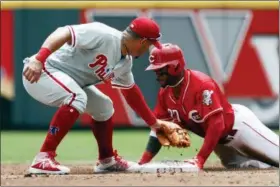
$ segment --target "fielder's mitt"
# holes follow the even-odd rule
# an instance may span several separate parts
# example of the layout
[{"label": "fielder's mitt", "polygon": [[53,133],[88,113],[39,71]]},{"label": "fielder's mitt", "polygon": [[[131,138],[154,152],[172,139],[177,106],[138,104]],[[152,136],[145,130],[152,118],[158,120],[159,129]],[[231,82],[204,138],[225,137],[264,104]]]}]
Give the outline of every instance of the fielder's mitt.
[{"label": "fielder's mitt", "polygon": [[178,125],[172,122],[170,122],[164,121],[161,125],[160,129],[158,129],[156,133],[159,141],[163,146],[169,146],[182,148],[183,147],[189,147],[191,142],[190,143],[190,138],[187,130],[185,129],[183,129]]}]

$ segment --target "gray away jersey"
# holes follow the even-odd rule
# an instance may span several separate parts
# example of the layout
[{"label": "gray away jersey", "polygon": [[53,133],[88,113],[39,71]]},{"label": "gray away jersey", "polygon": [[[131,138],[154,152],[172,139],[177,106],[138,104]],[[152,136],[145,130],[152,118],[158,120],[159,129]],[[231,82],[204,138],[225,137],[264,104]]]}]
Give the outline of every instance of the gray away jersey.
[{"label": "gray away jersey", "polygon": [[131,71],[132,67],[132,57],[127,55],[125,59],[121,59],[121,42],[122,32],[100,22],[95,22],[84,24],[67,26],[71,33],[72,39],[71,45],[65,44],[48,58],[46,64],[46,68],[51,67],[62,71],[70,76],[82,87],[90,85],[94,85],[104,82],[102,81],[112,79],[112,86],[123,88],[130,88],[134,83],[133,75]]}]

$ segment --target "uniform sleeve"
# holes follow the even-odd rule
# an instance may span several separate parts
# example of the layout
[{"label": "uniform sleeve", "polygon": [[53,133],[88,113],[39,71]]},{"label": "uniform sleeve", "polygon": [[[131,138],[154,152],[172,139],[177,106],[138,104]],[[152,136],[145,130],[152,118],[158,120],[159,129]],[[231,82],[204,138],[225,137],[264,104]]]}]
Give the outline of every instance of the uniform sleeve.
[{"label": "uniform sleeve", "polygon": [[125,89],[129,89],[133,87],[135,83],[134,81],[134,77],[132,71],[132,60],[127,60],[126,64],[124,66],[125,68],[122,74],[121,74],[117,77],[114,78],[111,82],[112,87],[114,88]]},{"label": "uniform sleeve", "polygon": [[214,150],[218,142],[225,130],[224,119],[222,114],[221,113],[217,113],[215,114],[210,116],[206,121],[206,133],[203,144],[197,156],[198,159],[201,164],[203,165],[210,155]]},{"label": "uniform sleeve", "polygon": [[70,45],[73,47],[88,49],[91,49],[100,44],[104,39],[102,36],[104,33],[100,27],[101,27],[100,23],[98,22],[95,22],[91,23],[75,25],[68,25],[67,27],[69,30],[71,34],[72,39]]},{"label": "uniform sleeve", "polygon": [[205,122],[209,116],[222,111],[223,109],[221,105],[221,102],[218,94],[216,85],[213,82],[209,81],[210,82],[205,82],[201,87],[200,91],[197,93],[196,98],[196,107],[199,114],[201,120],[199,121],[204,122]]},{"label": "uniform sleeve", "polygon": [[158,94],[157,99],[156,105],[154,109],[154,113],[156,117],[157,118],[163,120],[168,120],[166,121],[173,120],[169,113],[168,114],[168,109],[164,106],[162,93],[161,90],[160,90]]},{"label": "uniform sleeve", "polygon": [[130,71],[124,73],[118,77],[117,77],[111,81],[111,84],[113,88],[125,89],[129,89],[133,87],[135,83],[134,81],[134,77],[132,72]]}]

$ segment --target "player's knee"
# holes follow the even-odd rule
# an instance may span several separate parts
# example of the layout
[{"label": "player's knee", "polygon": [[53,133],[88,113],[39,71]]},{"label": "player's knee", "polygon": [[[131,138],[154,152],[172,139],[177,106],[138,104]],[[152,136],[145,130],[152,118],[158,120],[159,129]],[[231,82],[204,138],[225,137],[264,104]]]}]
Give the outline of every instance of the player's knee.
[{"label": "player's knee", "polygon": [[72,94],[72,97],[67,100],[69,101],[65,101],[69,104],[75,108],[80,112],[78,113],[84,113],[86,109],[87,101],[87,96],[85,92],[78,92],[74,94]]},{"label": "player's knee", "polygon": [[108,97],[106,97],[104,98],[104,102],[103,102],[101,107],[100,105],[97,109],[96,107],[97,110],[92,111],[91,114],[94,120],[99,121],[106,121],[112,117],[114,113],[114,109],[112,100]]}]

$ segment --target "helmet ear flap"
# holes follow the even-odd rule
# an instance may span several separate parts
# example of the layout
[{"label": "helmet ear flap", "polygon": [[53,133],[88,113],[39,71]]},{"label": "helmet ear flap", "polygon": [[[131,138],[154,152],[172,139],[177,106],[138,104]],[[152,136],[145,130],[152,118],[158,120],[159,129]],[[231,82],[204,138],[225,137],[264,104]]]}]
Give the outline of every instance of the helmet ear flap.
[{"label": "helmet ear flap", "polygon": [[175,66],[173,65],[169,65],[168,69],[168,73],[171,75],[175,76],[179,74],[184,68],[185,67],[181,67],[184,65],[180,62]]},{"label": "helmet ear flap", "polygon": [[179,68],[178,69],[179,64],[175,65],[177,66],[171,65],[169,65],[168,70],[168,72],[169,74],[174,76],[177,75],[178,72],[177,72]]}]

